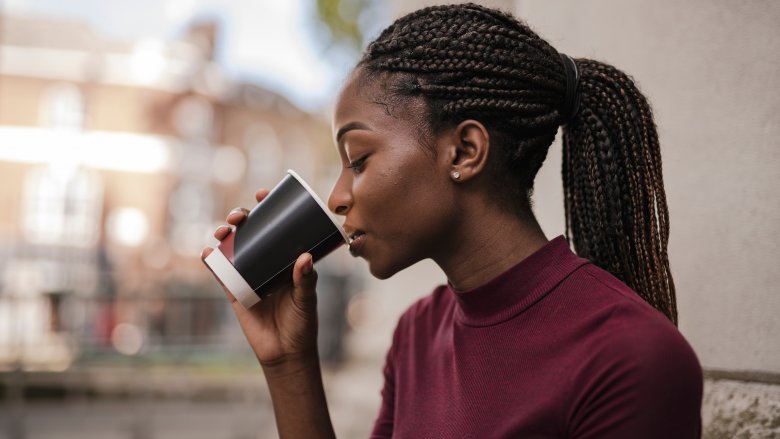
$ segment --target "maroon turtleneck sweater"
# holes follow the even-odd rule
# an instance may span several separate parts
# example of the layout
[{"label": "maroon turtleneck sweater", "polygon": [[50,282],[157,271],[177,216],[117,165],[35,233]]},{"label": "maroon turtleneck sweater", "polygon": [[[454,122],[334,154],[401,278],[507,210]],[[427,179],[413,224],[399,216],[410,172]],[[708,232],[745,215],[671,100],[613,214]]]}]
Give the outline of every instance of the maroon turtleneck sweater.
[{"label": "maroon turtleneck sweater", "polygon": [[700,438],[700,412],[703,379],[701,367],[691,347],[671,322],[613,276],[572,253],[561,235],[515,266],[483,286],[470,291],[457,291],[450,285],[437,287],[432,294],[413,304],[400,319],[386,360],[382,406],[371,437],[375,438],[619,438],[646,439]]}]

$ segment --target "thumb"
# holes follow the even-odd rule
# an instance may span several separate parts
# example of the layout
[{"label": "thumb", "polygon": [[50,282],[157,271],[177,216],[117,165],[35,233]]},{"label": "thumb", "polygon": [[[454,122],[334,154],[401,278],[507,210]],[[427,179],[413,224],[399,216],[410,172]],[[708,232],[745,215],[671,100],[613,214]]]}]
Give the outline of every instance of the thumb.
[{"label": "thumb", "polygon": [[296,261],[293,271],[293,300],[300,308],[309,311],[311,307],[316,308],[316,302],[317,301],[316,292],[317,273],[313,268],[313,260],[312,255],[308,253],[303,253]]}]

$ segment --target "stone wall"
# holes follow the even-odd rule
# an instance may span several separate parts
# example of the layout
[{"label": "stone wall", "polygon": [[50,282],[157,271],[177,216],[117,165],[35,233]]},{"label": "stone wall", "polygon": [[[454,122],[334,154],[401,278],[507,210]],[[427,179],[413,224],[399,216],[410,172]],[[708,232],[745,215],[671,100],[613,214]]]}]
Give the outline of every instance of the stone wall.
[{"label": "stone wall", "polygon": [[709,374],[717,377],[705,379],[705,388],[702,410],[703,436],[706,439],[729,439],[774,438],[780,437],[780,386],[776,383],[754,382],[743,379],[734,379],[718,378],[716,374]]}]

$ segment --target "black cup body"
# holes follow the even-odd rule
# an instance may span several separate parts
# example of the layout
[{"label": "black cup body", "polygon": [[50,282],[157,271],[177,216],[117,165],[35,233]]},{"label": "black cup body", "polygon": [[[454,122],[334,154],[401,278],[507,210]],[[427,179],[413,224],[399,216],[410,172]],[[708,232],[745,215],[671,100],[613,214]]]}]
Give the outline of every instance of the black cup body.
[{"label": "black cup body", "polygon": [[[246,308],[264,296],[271,293],[281,286],[292,282],[292,270],[297,257],[306,252],[311,253],[315,262],[347,242],[346,235],[318,197],[294,171],[288,171],[288,175],[258,204],[251,210],[247,218],[239,224],[234,232],[219,245],[218,250],[247,284],[235,285],[235,280],[227,279],[236,273],[225,273],[224,278],[220,273],[231,270],[223,264],[207,262],[218,277]],[[246,290],[247,285],[257,298],[249,296],[246,291],[238,293],[232,290]],[[219,266],[219,273],[214,266]]]}]

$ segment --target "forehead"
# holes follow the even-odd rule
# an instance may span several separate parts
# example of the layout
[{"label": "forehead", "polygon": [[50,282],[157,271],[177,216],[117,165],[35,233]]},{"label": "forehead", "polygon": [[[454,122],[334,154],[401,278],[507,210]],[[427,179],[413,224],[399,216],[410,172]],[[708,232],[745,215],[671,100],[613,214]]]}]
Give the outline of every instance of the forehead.
[{"label": "forehead", "polygon": [[[334,132],[342,125],[348,123],[351,119],[365,110],[367,106],[366,97],[366,87],[372,84],[368,84],[354,71],[347,79],[341,89],[337,97],[334,112],[333,124]],[[375,90],[371,90],[371,95],[375,94]]]},{"label": "forehead", "polygon": [[414,129],[419,129],[423,119],[424,111],[424,103],[420,97],[405,97],[395,96],[388,91],[392,85],[392,78],[382,77],[369,78],[359,69],[352,72],[344,84],[338,96],[334,110],[333,125],[334,136],[342,126],[354,122],[360,122],[368,126],[375,131],[380,131],[385,128],[393,130]]}]

